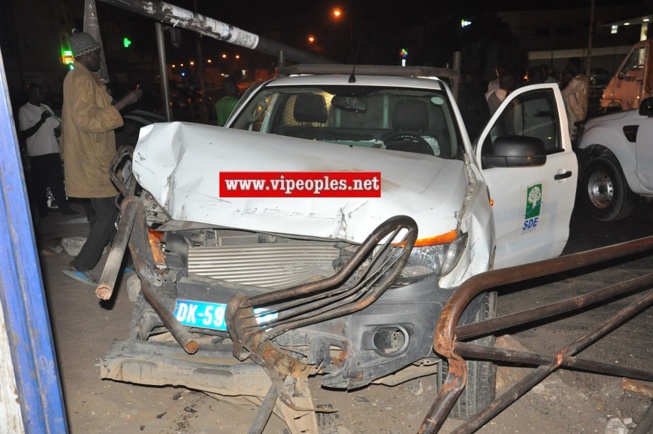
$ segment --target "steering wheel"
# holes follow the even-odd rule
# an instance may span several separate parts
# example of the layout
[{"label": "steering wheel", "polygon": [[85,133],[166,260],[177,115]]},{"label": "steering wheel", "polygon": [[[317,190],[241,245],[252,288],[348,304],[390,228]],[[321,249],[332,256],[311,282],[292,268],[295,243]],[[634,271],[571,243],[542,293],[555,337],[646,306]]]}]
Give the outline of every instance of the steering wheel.
[{"label": "steering wheel", "polygon": [[424,138],[416,134],[401,132],[391,133],[382,139],[384,140],[386,149],[403,151],[426,154],[431,155],[435,155],[432,147]]}]

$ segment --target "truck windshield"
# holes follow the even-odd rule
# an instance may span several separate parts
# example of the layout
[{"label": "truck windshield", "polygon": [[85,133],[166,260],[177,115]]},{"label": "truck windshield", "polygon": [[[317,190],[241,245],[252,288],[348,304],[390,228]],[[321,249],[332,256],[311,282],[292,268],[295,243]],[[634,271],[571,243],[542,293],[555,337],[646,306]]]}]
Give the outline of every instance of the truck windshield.
[{"label": "truck windshield", "polygon": [[232,128],[353,146],[360,146],[426,154],[444,158],[456,158],[462,145],[456,121],[447,94],[441,91],[359,86],[303,87],[294,86],[263,89],[251,99],[231,124]]}]

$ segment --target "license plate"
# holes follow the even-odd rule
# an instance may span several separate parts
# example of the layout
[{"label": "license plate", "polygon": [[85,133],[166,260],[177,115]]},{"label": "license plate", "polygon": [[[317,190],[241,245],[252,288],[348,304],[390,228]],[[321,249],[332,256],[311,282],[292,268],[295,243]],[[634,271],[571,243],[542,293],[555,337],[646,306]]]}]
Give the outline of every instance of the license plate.
[{"label": "license plate", "polygon": [[[227,327],[225,319],[226,304],[181,299],[177,299],[174,314],[175,318],[183,325],[191,327],[210,329],[215,330],[226,331]],[[260,316],[256,319],[259,324],[264,323],[278,317],[275,312],[271,312],[263,316]],[[256,313],[266,312],[266,309],[258,308],[253,310]]]}]

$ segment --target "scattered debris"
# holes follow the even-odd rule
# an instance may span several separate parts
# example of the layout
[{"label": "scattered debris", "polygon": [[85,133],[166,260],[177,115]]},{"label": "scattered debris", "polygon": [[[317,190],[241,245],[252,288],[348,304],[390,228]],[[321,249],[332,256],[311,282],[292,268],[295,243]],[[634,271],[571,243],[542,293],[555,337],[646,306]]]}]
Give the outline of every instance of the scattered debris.
[{"label": "scattered debris", "polygon": [[39,248],[39,254],[44,255],[52,255],[61,253],[65,249],[62,245],[62,238],[47,238],[38,240]]},{"label": "scattered debris", "polygon": [[[127,288],[128,298],[131,302],[135,303],[137,301],[138,295],[141,291],[141,285],[139,277],[136,273],[132,273],[127,280]],[[172,400],[176,400],[180,398],[182,394],[180,392],[174,395]]]},{"label": "scattered debris", "polygon": [[68,255],[72,256],[74,257],[78,255],[80,251],[86,240],[86,237],[66,237],[62,239],[61,244]]},{"label": "scattered debris", "polygon": [[613,418],[608,421],[605,430],[605,434],[628,434],[629,430],[627,426],[623,423],[621,419],[617,418]]},{"label": "scattered debris", "polygon": [[624,378],[622,381],[622,385],[623,389],[636,393],[637,393],[649,398],[653,398],[653,388],[641,382],[632,379]]},{"label": "scattered debris", "polygon": [[413,395],[418,396],[422,394],[424,389],[422,383],[421,379],[417,379],[417,380],[413,382],[406,387],[406,390],[413,394]]}]

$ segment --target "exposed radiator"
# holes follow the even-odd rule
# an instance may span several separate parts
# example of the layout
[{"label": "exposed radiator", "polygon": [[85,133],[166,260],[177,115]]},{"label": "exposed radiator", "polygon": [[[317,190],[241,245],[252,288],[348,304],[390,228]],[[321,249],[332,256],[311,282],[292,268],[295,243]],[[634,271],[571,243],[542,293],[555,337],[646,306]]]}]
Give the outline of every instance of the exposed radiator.
[{"label": "exposed radiator", "polygon": [[203,276],[238,283],[254,285],[263,287],[284,288],[333,275],[335,271],[332,265],[333,261],[339,256],[339,250],[331,244],[322,242],[307,242],[291,243],[262,243],[249,245],[208,247],[192,247],[189,251],[189,272]]}]

